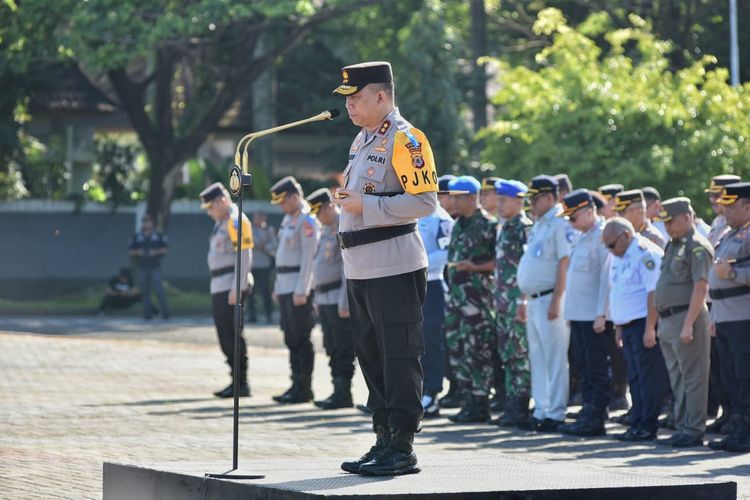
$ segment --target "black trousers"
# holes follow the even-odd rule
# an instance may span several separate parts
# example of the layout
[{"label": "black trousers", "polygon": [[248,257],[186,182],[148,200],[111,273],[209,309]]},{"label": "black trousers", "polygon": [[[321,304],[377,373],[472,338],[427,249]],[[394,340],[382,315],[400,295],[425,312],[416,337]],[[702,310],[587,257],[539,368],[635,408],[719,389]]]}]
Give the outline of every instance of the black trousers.
[{"label": "black trousers", "polygon": [[248,313],[248,319],[255,320],[257,316],[256,313],[260,301],[262,300],[265,313],[269,323],[271,320],[273,308],[271,280],[272,276],[272,268],[256,268],[252,270],[254,282],[249,298],[248,304],[249,308]]},{"label": "black trousers", "polygon": [[354,373],[354,363],[355,355],[350,318],[341,318],[338,313],[338,304],[317,305],[323,334],[324,347],[329,358],[329,365],[333,379],[340,377],[351,380]]},{"label": "black trousers", "polygon": [[423,411],[421,402],[423,375],[420,359],[424,346],[422,327],[423,320],[422,312],[426,291],[426,269],[380,278],[361,280],[347,280],[351,316],[357,357],[369,391],[368,406],[373,412],[373,424],[385,426],[407,432],[418,432]]},{"label": "black trousers", "polygon": [[611,392],[610,361],[610,345],[613,341],[614,329],[612,322],[606,322],[606,330],[601,333],[596,333],[593,328],[594,321],[570,321],[571,339],[576,345],[580,358],[580,371],[582,395],[584,405],[588,405],[600,411],[604,411],[609,404]]},{"label": "black trousers", "polygon": [[[235,305],[228,305],[228,297],[229,291],[212,294],[212,309],[214,322],[217,332],[219,343],[222,351],[231,370],[232,378],[234,375],[234,315]],[[243,325],[240,325],[240,351],[239,355],[240,363],[240,378],[239,383],[247,383],[247,364],[248,364],[246,343],[242,333]],[[243,302],[247,292],[243,291],[242,298]]]},{"label": "black trousers", "polygon": [[722,379],[729,396],[732,415],[742,415],[750,419],[750,320],[716,323],[716,344],[720,358],[720,367],[722,375]]},{"label": "black trousers", "polygon": [[284,334],[284,340],[289,351],[292,382],[297,382],[301,379],[311,379],[314,363],[314,349],[310,339],[312,330],[315,324],[312,305],[313,293],[309,295],[305,304],[300,306],[295,306],[293,302],[293,293],[278,295],[278,301],[281,314],[280,326]]}]

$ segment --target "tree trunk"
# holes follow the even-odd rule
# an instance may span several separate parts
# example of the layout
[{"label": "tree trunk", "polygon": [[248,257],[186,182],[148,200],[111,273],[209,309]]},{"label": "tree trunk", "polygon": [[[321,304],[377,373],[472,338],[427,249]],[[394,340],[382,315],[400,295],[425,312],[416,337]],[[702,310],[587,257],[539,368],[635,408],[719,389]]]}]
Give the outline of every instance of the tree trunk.
[{"label": "tree trunk", "polygon": [[[473,117],[473,132],[476,133],[487,125],[487,103],[488,103],[486,86],[487,82],[486,65],[479,63],[478,59],[487,55],[486,17],[485,4],[484,0],[471,0],[470,6],[471,18],[470,39],[472,62],[472,100],[471,104]],[[475,154],[479,153],[483,147],[478,141],[472,149]]]}]

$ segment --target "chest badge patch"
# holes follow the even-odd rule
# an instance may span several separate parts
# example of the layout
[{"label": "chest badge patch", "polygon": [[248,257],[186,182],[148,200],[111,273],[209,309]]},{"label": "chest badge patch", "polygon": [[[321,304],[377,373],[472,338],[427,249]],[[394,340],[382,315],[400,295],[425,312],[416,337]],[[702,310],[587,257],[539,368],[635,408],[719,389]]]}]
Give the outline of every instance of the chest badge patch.
[{"label": "chest badge patch", "polygon": [[363,192],[366,194],[372,194],[376,192],[375,187],[376,186],[372,183],[369,182],[365,184],[363,188]]},{"label": "chest badge patch", "polygon": [[388,142],[388,138],[384,137],[381,141],[380,145],[373,148],[374,151],[382,153],[387,151],[386,146]]},{"label": "chest badge patch", "polygon": [[374,167],[369,167],[366,172],[367,177],[368,177],[372,178],[374,176],[375,172],[375,171]]}]

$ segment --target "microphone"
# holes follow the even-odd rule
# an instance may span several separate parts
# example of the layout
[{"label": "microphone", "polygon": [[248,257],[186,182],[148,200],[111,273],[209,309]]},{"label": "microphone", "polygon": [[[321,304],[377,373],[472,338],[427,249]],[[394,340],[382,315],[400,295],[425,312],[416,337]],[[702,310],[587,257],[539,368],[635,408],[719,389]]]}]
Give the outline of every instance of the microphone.
[{"label": "microphone", "polygon": [[251,142],[258,138],[305,124],[317,121],[326,121],[334,119],[340,114],[339,110],[334,108],[323,112],[309,118],[248,134],[241,138],[236,147],[235,154],[235,165],[240,168],[245,173],[247,173],[249,160],[248,155],[248,149]]}]

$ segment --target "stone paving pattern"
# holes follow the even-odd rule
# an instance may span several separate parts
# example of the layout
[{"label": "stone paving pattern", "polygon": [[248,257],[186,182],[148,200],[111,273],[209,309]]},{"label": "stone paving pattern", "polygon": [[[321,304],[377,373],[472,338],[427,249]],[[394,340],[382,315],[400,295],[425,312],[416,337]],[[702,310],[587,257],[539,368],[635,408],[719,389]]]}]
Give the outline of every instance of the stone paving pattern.
[{"label": "stone paving pattern", "polygon": [[[232,401],[213,398],[211,393],[228,383],[227,369],[215,340],[213,328],[205,318],[148,322],[127,318],[61,318],[42,319],[0,318],[0,499],[101,498],[103,461],[127,463],[208,461],[231,464]],[[416,440],[417,452],[430,455],[478,451],[489,460],[515,454],[533,462],[603,468],[622,472],[701,479],[710,478],[737,481],[739,498],[750,499],[750,455],[725,454],[704,448],[677,451],[648,444],[624,444],[607,437],[585,440],[553,434],[535,434],[483,425],[456,425],[444,418],[428,421]],[[355,409],[324,412],[311,405],[278,406],[270,399],[289,384],[286,352],[281,347],[281,332],[273,326],[251,326],[246,336],[250,344],[250,380],[254,397],[240,400],[240,460],[318,457],[341,459],[357,457],[372,444],[369,420]],[[313,386],[318,397],[326,397],[331,391],[326,357],[318,353]],[[364,403],[367,391],[360,374],[355,375],[355,400]],[[320,331],[315,331],[315,343],[320,352]],[[609,423],[608,431],[617,432],[623,428]]]}]

